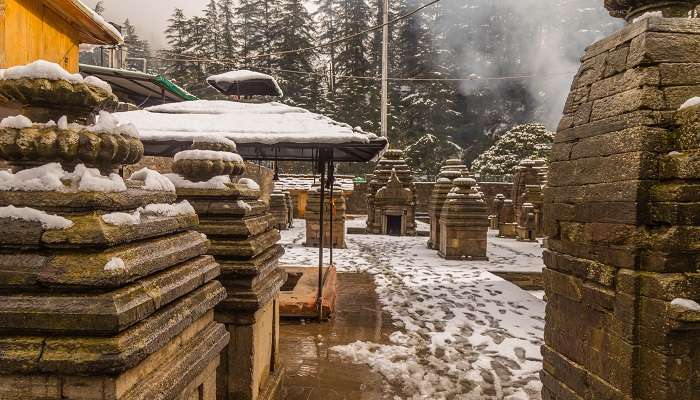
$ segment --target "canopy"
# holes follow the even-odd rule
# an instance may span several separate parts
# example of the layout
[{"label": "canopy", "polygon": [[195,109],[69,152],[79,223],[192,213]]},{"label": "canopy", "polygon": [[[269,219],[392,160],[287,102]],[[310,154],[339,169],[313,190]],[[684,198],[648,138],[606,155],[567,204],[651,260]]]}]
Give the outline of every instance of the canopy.
[{"label": "canopy", "polygon": [[283,93],[275,79],[269,75],[257,72],[245,70],[236,70],[207,78],[207,83],[224,95],[243,96],[269,96],[282,97]]},{"label": "canopy", "polygon": [[118,113],[114,114],[121,123],[133,123],[139,131],[148,155],[169,157],[184,149],[188,149],[194,139],[209,137],[224,137],[234,141],[241,156],[249,160],[294,161],[314,161],[323,160],[341,162],[365,162],[378,159],[389,144],[386,139],[303,109],[275,102],[265,103],[252,103],[200,100],[150,107],[145,110]]},{"label": "canopy", "polygon": [[142,107],[145,107],[167,103],[196,100],[198,99],[168,79],[161,75],[153,75],[140,72],[109,68],[90,65],[80,64],[80,72],[84,75],[88,75],[95,76],[109,83],[112,87],[114,93],[123,101],[133,103]]}]

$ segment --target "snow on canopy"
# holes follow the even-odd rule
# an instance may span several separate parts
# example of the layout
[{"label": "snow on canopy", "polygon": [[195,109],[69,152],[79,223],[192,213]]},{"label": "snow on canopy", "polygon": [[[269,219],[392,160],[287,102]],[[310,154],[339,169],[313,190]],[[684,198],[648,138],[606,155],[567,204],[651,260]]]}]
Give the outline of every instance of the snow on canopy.
[{"label": "snow on canopy", "polygon": [[113,114],[122,124],[131,123],[137,126],[142,141],[193,141],[203,137],[224,137],[239,144],[250,143],[271,144],[286,143],[318,143],[331,144],[354,143],[368,143],[377,136],[335,121],[327,117],[304,109],[275,102],[265,103],[244,103],[228,101],[199,100],[195,101],[160,105],[141,110]]},{"label": "snow on canopy", "polygon": [[231,89],[236,85],[241,85],[241,89],[245,89],[246,84],[254,84],[254,82],[259,82],[269,86],[263,88],[259,86],[255,87],[250,86],[250,89],[257,90],[263,89],[264,93],[259,93],[262,95],[274,95],[282,97],[283,93],[275,78],[267,74],[248,70],[235,70],[220,74],[208,77],[206,81],[218,90],[230,95],[236,93],[231,93]]}]

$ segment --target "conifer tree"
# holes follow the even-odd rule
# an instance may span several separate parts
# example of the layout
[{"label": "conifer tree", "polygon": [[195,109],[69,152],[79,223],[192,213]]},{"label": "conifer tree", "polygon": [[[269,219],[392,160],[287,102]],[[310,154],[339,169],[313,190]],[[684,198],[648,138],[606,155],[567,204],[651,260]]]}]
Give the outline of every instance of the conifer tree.
[{"label": "conifer tree", "polygon": [[95,13],[102,16],[104,13],[105,9],[103,0],[101,0],[97,2],[94,8]]},{"label": "conifer tree", "polygon": [[237,29],[235,9],[233,0],[219,0],[218,7],[220,14],[221,45],[222,49],[221,53],[224,59],[231,60],[236,57],[239,44],[237,40]]}]

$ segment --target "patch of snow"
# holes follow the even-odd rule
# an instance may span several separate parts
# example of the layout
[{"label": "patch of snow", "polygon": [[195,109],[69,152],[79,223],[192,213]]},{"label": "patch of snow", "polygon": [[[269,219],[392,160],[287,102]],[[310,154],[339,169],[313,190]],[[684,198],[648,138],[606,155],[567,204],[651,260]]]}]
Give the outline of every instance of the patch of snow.
[{"label": "patch of snow", "polygon": [[238,207],[247,211],[251,211],[252,209],[252,208],[249,204],[242,200],[238,200],[236,203],[236,204]]},{"label": "patch of snow", "polygon": [[143,190],[155,191],[176,192],[176,189],[174,185],[168,178],[156,171],[146,168],[142,168],[142,169],[133,173],[129,179],[133,180],[144,181]]},{"label": "patch of snow", "polygon": [[700,304],[698,304],[698,302],[688,299],[681,298],[677,298],[671,301],[671,305],[676,306],[682,309],[690,311],[700,312]]},{"label": "patch of snow", "polygon": [[67,115],[66,117],[65,115],[58,119],[57,128],[61,130],[67,130],[68,128],[68,124]]},{"label": "patch of snow", "polygon": [[149,217],[171,217],[196,215],[195,210],[188,201],[185,200],[176,204],[150,204],[139,208],[132,213],[116,212],[103,215],[101,218],[105,223],[112,225],[137,225]]},{"label": "patch of snow", "polygon": [[0,128],[17,129],[31,128],[33,124],[30,119],[22,115],[13,116],[4,118],[0,123]]},{"label": "patch of snow", "polygon": [[123,123],[132,123],[137,127],[143,140],[156,141],[191,141],[216,136],[229,139],[238,144],[249,143],[274,144],[283,142],[300,143],[367,143],[377,136],[353,128],[349,125],[337,122],[323,115],[312,113],[307,110],[278,103],[264,103],[260,104],[200,100],[151,107],[146,110],[123,112],[113,114]]},{"label": "patch of snow", "polygon": [[111,85],[104,81],[94,76],[88,76],[83,79],[85,84],[87,84],[93,86],[98,87],[111,94],[112,94],[112,90]]},{"label": "patch of snow", "polygon": [[655,17],[663,17],[663,12],[661,11],[648,11],[650,12],[646,12],[638,17],[634,18],[632,22],[633,23],[635,23],[648,18]]},{"label": "patch of snow", "polygon": [[44,229],[66,229],[71,227],[75,224],[66,218],[56,215],[47,214],[46,212],[27,207],[21,208],[11,206],[0,207],[0,218],[6,218],[29,221],[42,223],[41,224]]},{"label": "patch of snow", "polygon": [[83,164],[77,165],[72,173],[65,171],[59,163],[50,163],[38,167],[20,171],[14,174],[9,171],[0,171],[0,191],[36,191],[81,192],[121,192],[126,191],[126,186],[122,178],[118,175],[113,173],[108,176],[104,176],[96,169],[87,167]]},{"label": "patch of snow", "polygon": [[214,177],[207,181],[203,182],[192,182],[177,174],[173,173],[163,175],[173,183],[176,188],[191,189],[227,189],[232,182],[229,175],[225,175]]},{"label": "patch of snow", "polygon": [[113,272],[120,272],[128,270],[125,263],[122,258],[114,257],[104,265],[104,271]]},{"label": "patch of snow", "polygon": [[672,151],[668,153],[668,156],[675,157],[683,155],[683,153],[676,151]]},{"label": "patch of snow", "polygon": [[213,135],[203,135],[197,137],[193,139],[193,143],[215,143],[224,144],[228,146],[234,150],[236,150],[236,143],[231,140],[221,136]]},{"label": "patch of snow", "polygon": [[129,123],[124,124],[120,124],[113,114],[105,111],[100,111],[95,125],[88,127],[88,130],[92,132],[101,133],[124,134],[122,135],[133,137],[138,139],[140,136],[138,131],[134,125]]},{"label": "patch of snow", "polygon": [[252,190],[260,190],[260,185],[259,187],[258,183],[251,179],[247,178],[241,178],[238,180],[238,184],[241,184]]},{"label": "patch of snow", "polygon": [[235,153],[219,151],[205,150],[185,150],[175,154],[174,159],[175,161],[184,160],[217,160],[231,162],[243,162],[241,156]]},{"label": "patch of snow", "polygon": [[258,72],[247,70],[236,70],[220,74],[211,76],[206,79],[207,82],[211,84],[213,82],[218,84],[225,83],[232,84],[239,82],[254,80],[268,80],[272,82],[276,91],[280,97],[284,95],[276,80],[270,75]]},{"label": "patch of snow", "polygon": [[698,105],[700,104],[700,97],[694,97],[689,99],[680,106],[679,110],[681,110],[685,108],[687,108]]},{"label": "patch of snow", "polygon": [[84,84],[100,88],[111,94],[112,90],[110,85],[99,78],[90,76],[85,78],[79,73],[72,74],[68,72],[59,65],[55,63],[44,60],[38,60],[26,65],[16,66],[3,70],[0,79],[6,80],[33,79],[64,80],[74,84],[84,83]]}]

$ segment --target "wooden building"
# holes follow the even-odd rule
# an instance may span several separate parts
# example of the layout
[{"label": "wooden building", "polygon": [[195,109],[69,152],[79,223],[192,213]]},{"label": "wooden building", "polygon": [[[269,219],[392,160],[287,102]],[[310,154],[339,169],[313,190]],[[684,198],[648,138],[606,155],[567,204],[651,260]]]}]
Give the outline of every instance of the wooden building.
[{"label": "wooden building", "polygon": [[122,44],[123,40],[118,30],[106,22],[79,0],[0,0],[0,68],[8,68],[14,66],[27,64],[40,59],[56,63],[69,72],[76,74],[79,70],[79,45],[82,43],[112,45]]}]

